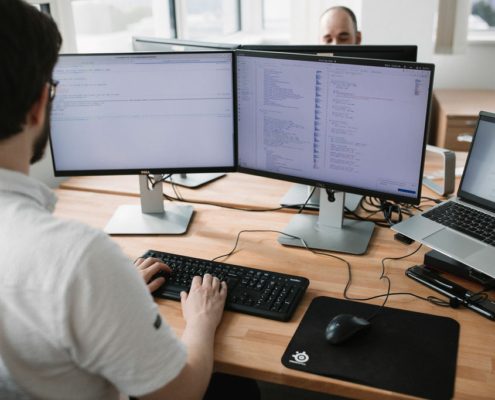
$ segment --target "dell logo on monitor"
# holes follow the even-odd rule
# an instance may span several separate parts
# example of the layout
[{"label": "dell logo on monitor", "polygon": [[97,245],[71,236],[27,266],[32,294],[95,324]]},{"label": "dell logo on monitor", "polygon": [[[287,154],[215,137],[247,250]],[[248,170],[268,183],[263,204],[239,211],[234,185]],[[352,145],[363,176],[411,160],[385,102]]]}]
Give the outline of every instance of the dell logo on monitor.
[{"label": "dell logo on monitor", "polygon": [[139,174],[146,175],[150,175],[150,171],[148,170],[143,170],[139,172],[141,173]]}]

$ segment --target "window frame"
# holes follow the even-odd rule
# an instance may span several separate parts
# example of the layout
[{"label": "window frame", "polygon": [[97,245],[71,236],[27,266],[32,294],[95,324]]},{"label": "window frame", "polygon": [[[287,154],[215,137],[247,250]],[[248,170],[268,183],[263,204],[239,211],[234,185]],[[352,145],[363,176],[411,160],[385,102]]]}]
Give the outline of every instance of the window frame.
[{"label": "window frame", "polygon": [[[495,45],[495,26],[490,29],[485,31],[479,30],[469,29],[468,25],[467,34],[467,38],[468,44],[484,44]],[[472,14],[472,10],[473,0],[470,0],[470,17]]]}]

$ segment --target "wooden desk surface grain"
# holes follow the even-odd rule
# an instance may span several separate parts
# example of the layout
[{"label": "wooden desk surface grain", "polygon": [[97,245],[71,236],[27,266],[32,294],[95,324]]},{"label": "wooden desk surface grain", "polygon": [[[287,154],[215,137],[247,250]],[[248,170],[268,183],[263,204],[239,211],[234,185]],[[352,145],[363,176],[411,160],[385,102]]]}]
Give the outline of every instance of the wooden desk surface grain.
[{"label": "wooden desk surface grain", "polygon": [[[359,399],[403,399],[407,396],[342,381],[305,373],[285,368],[280,360],[305,311],[313,298],[321,295],[342,298],[348,274],[345,264],[338,260],[313,254],[304,249],[285,247],[277,243],[277,233],[243,233],[236,253],[229,258],[227,262],[258,268],[305,276],[311,281],[307,292],[291,321],[286,323],[269,320],[226,311],[216,337],[215,366],[217,370],[277,383]],[[114,236],[113,238],[130,258],[134,259],[148,249],[162,250],[208,259],[231,251],[239,231],[249,229],[264,229],[283,230],[292,214],[280,212],[251,213],[196,204],[194,217],[187,234],[180,236]],[[493,399],[495,392],[495,323],[465,309],[441,308],[409,296],[392,296],[387,306],[455,318],[461,326],[455,393],[455,399]],[[367,254],[363,256],[342,256],[352,264],[353,282],[348,295],[355,297],[365,297],[386,293],[386,283],[379,280],[382,257],[406,255],[418,245],[405,246],[393,240],[393,233],[390,229],[376,228]],[[62,189],[57,191],[59,200],[55,213],[58,217],[80,220],[92,226],[102,229],[118,206],[124,204],[138,204],[139,198]],[[405,277],[405,269],[422,261],[426,248],[422,248],[417,254],[404,260],[386,262],[386,272],[392,282],[392,291],[410,291],[423,297],[435,293]],[[179,336],[184,328],[179,302],[158,300],[160,311]],[[381,298],[369,303],[381,304]],[[423,334],[418,326],[418,335]]]},{"label": "wooden desk surface grain", "polygon": [[[274,208],[279,207],[281,198],[293,183],[239,173],[230,173],[197,189],[193,189],[176,186],[180,193],[185,199],[196,201],[207,201],[225,205],[244,206],[255,208]],[[136,175],[128,176],[91,176],[73,177],[62,183],[60,187],[64,189],[78,190],[130,196],[139,196],[139,181]],[[163,189],[165,194],[176,197],[171,184],[163,183]]]},{"label": "wooden desk surface grain", "polygon": [[[238,173],[230,173],[223,177],[196,189],[177,187],[181,195],[187,200],[213,202],[219,204],[237,207],[256,208],[275,208],[280,206],[281,199],[293,184],[285,181]],[[73,177],[63,182],[60,187],[64,189],[86,191],[97,193],[114,194],[128,196],[139,196],[139,182],[137,176],[131,175],[129,176],[89,176]],[[437,154],[426,153],[425,174],[438,172],[442,168],[441,159]],[[456,152],[456,164],[460,166],[464,165],[467,153]],[[176,196],[170,184],[164,183],[163,190],[167,195]],[[435,196],[434,192],[423,186],[423,196]],[[290,211],[284,209],[280,211]]]}]

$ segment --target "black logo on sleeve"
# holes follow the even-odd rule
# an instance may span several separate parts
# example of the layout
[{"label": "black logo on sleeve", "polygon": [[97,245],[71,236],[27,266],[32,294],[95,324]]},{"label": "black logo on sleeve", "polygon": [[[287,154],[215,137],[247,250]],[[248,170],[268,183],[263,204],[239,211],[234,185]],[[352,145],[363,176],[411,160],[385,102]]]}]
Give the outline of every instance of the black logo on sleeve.
[{"label": "black logo on sleeve", "polygon": [[161,315],[157,314],[156,318],[153,324],[154,328],[158,330],[160,327],[162,323]]}]

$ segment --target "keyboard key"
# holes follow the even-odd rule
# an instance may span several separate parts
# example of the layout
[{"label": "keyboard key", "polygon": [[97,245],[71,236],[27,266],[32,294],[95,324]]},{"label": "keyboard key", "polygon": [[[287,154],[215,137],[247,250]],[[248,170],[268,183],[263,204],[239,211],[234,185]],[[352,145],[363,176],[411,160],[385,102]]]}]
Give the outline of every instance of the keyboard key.
[{"label": "keyboard key", "polygon": [[479,211],[456,202],[448,202],[422,214],[426,218],[430,219],[450,228],[470,236],[483,242],[491,245],[495,244],[493,240],[495,223],[495,218]]}]

